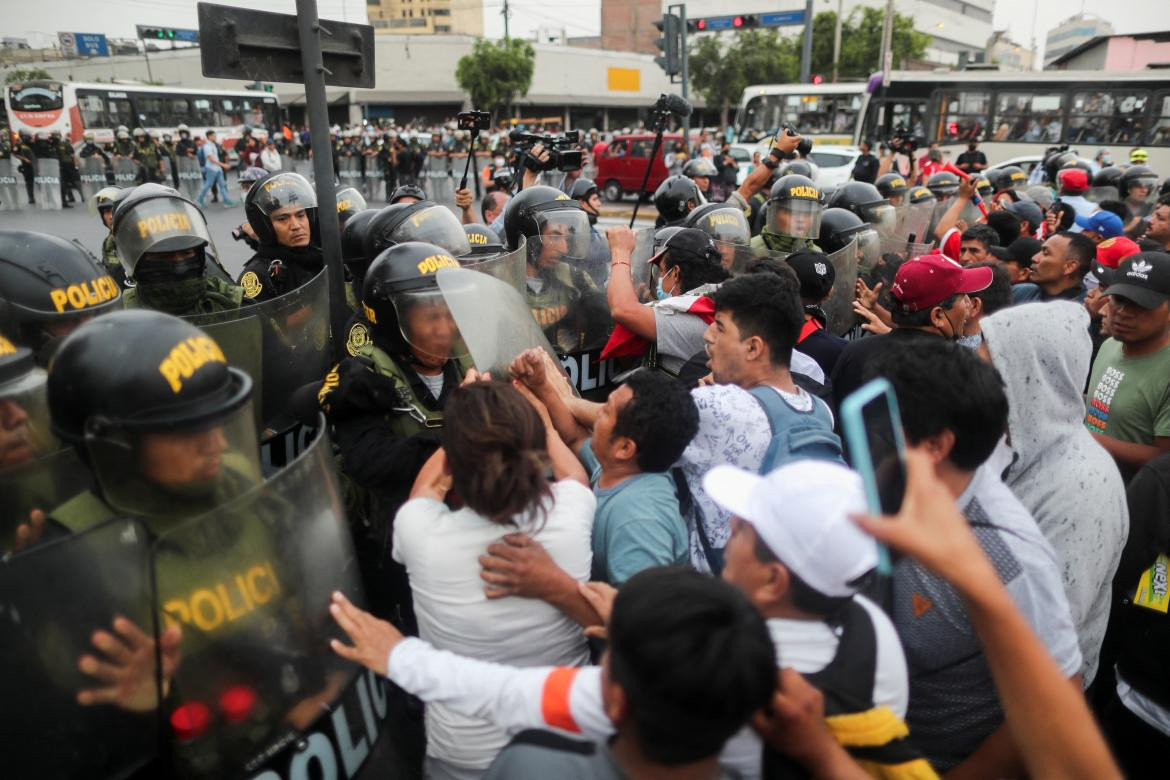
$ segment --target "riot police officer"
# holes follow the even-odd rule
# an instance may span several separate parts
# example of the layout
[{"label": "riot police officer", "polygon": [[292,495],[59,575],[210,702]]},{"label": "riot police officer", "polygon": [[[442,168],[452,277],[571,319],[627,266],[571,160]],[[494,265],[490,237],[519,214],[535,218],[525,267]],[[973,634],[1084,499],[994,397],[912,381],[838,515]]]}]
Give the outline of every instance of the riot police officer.
[{"label": "riot police officer", "polygon": [[426,195],[424,191],[416,185],[407,183],[396,187],[388,199],[388,203],[391,205],[402,203],[408,204],[426,200]]},{"label": "riot police officer", "polygon": [[468,254],[458,259],[465,264],[473,264],[498,255],[505,251],[503,243],[499,236],[486,225],[479,223],[463,224],[463,229],[468,239],[471,250]]},{"label": "riot police officer", "polygon": [[590,245],[587,260],[590,267],[607,267],[610,260],[610,250],[607,240],[596,227],[600,215],[601,199],[596,183],[591,179],[580,177],[574,181],[568,193],[570,197],[578,202],[587,215],[590,227]]},{"label": "riot police officer", "polygon": [[[368,224],[380,211],[371,208],[360,211],[347,220],[341,230],[341,245],[342,257],[349,283],[346,292],[347,301],[359,322],[363,320],[360,304],[365,273],[370,261],[365,251],[365,238]],[[347,327],[347,335],[352,327]],[[363,333],[363,339],[368,334]]]},{"label": "riot police officer", "polygon": [[307,180],[299,174],[288,172],[276,172],[253,184],[245,199],[245,214],[258,240],[259,246],[254,256],[245,265],[238,281],[248,299],[262,301],[290,292],[316,276],[324,266],[318,235],[316,194]]},{"label": "riot police officer", "polygon": [[1134,216],[1143,217],[1149,215],[1157,198],[1158,179],[1156,173],[1146,165],[1131,165],[1123,173],[1119,182],[1119,194]]},{"label": "riot police officer", "polygon": [[821,214],[824,208],[824,196],[809,178],[798,174],[789,174],[778,179],[772,187],[767,203],[764,226],[759,234],[752,239],[751,246],[757,255],[763,256],[771,252],[791,253],[803,248],[818,249],[814,241],[819,234]]},{"label": "riot police officer", "polygon": [[681,226],[689,213],[706,202],[697,184],[691,179],[682,175],[674,175],[666,178],[659,186],[654,194],[654,202],[659,214],[655,224],[656,228],[676,225]]},{"label": "riot police officer", "polygon": [[177,147],[170,132],[163,133],[161,142],[157,145],[161,156],[169,162],[172,184],[175,189],[179,188],[179,183],[177,163]]},{"label": "riot police officer", "polygon": [[118,254],[116,240],[113,229],[113,221],[114,211],[118,201],[130,191],[123,188],[114,186],[107,186],[98,191],[94,197],[99,216],[108,232],[102,243],[100,258],[107,271],[118,283],[124,289],[133,284],[127,280],[125,269]]},{"label": "riot police officer", "polygon": [[869,223],[883,236],[893,235],[897,219],[895,209],[881,194],[875,185],[857,181],[850,181],[839,187],[827,203],[828,208],[840,208],[853,212],[864,222]]},{"label": "riot police officer", "polygon": [[1107,166],[1102,168],[1092,177],[1090,189],[1086,196],[1091,201],[1099,203],[1104,200],[1116,200],[1120,198],[1119,187],[1124,170],[1118,166]]},{"label": "riot police officer", "polygon": [[107,183],[113,185],[113,174],[110,166],[111,164],[110,157],[107,151],[100,146],[96,144],[94,131],[86,130],[83,134],[83,142],[81,146],[78,150],[78,157],[82,160],[86,160],[92,157],[100,157],[103,163]]},{"label": "riot police officer", "polygon": [[0,332],[15,344],[33,350],[39,365],[47,365],[60,341],[79,325],[95,315],[120,307],[121,291],[116,281],[80,246],[48,234],[19,230],[1,230],[0,235]]},{"label": "riot police officer", "polygon": [[131,157],[134,152],[134,144],[131,138],[130,132],[126,126],[121,125],[116,129],[115,136],[115,140],[113,146],[113,151],[116,156],[121,157]]},{"label": "riot police officer", "polygon": [[161,183],[163,179],[160,153],[152,137],[143,128],[135,128],[133,132],[134,146],[131,157],[139,167],[136,180],[139,183]]},{"label": "riot police officer", "polygon": [[126,308],[149,308],[180,316],[187,316],[239,309],[245,291],[210,272],[208,257],[216,254],[203,213],[193,203],[171,188],[156,184],[145,184],[135,188],[119,200],[114,212],[113,227],[118,253],[128,278],[135,284],[123,294],[123,303]]},{"label": "riot police officer", "polygon": [[34,184],[36,169],[36,155],[32,146],[32,138],[27,132],[21,131],[11,153],[19,161],[18,170],[24,178],[29,205],[35,205]]},{"label": "riot police officer", "polygon": [[683,167],[681,174],[693,180],[705,199],[710,196],[710,187],[711,179],[717,176],[718,172],[714,164],[706,158],[700,157],[689,160]]},{"label": "riot police officer", "polygon": [[901,207],[908,188],[906,180],[901,174],[892,172],[876,178],[875,185],[880,195],[896,208]]},{"label": "riot police officer", "polygon": [[59,176],[60,190],[63,208],[71,208],[75,201],[73,193],[76,189],[80,195],[80,179],[77,166],[77,158],[71,145],[63,140],[60,131],[53,131],[50,135],[50,147],[55,151],[60,167]]},{"label": "riot police officer", "polygon": [[[525,188],[507,203],[504,215],[505,236],[509,249],[514,251],[524,242],[527,248],[526,284],[528,302],[535,318],[554,347],[563,354],[578,351],[603,338],[609,319],[605,295],[584,267],[589,249],[589,225],[587,216],[578,203],[554,188],[545,185]],[[686,182],[696,194],[695,184],[684,177],[671,177]]]},{"label": "riot police officer", "polygon": [[708,203],[692,211],[685,222],[685,226],[700,229],[713,239],[720,253],[724,269],[729,272],[737,273],[743,270],[751,253],[750,248],[751,236],[750,227],[746,217],[741,209],[730,203]]},{"label": "riot police officer", "polygon": [[197,151],[195,142],[192,138],[187,124],[179,124],[177,130],[179,138],[175,145],[175,151],[177,156],[184,156],[193,159],[197,157]]},{"label": "riot police officer", "polygon": [[348,184],[340,184],[336,186],[335,199],[340,229],[344,227],[349,218],[368,208],[365,197],[353,186]]}]

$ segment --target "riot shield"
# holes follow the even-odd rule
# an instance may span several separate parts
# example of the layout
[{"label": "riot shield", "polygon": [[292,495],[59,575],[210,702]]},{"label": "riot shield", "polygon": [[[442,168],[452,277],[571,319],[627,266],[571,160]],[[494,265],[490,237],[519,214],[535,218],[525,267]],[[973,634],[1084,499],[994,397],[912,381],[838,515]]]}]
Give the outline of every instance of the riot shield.
[{"label": "riot shield", "polygon": [[507,283],[522,295],[526,293],[526,284],[527,250],[523,238],[521,244],[515,251],[507,252],[478,262],[462,265],[465,268],[487,274]]},{"label": "riot shield", "polygon": [[290,410],[290,397],[305,385],[322,380],[330,364],[329,323],[327,272],[323,271],[304,285],[279,297],[231,311],[193,316],[186,319],[213,335],[231,363],[250,373],[258,386],[252,396],[257,399],[265,439],[294,427],[297,418]]},{"label": "riot shield", "polygon": [[725,270],[734,275],[745,272],[759,256],[750,246],[730,243],[716,240],[715,243],[721,255],[721,262]]},{"label": "riot shield", "polygon": [[313,164],[311,159],[306,158],[306,159],[297,160],[291,170],[305,177],[307,181],[314,182]]},{"label": "riot shield", "polygon": [[43,210],[62,210],[62,205],[60,161],[54,159],[43,158],[36,160],[35,188],[37,205]]},{"label": "riot shield", "polygon": [[476,273],[469,268],[444,268],[437,272],[436,281],[458,327],[475,368],[502,378],[507,376],[507,367],[516,356],[529,348],[540,347],[556,359],[556,354],[541,328],[534,319],[529,305],[521,293],[504,280],[491,274]]},{"label": "riot shield", "polygon": [[931,253],[933,248],[933,244],[910,242],[903,238],[887,237],[881,237],[881,253],[896,255],[903,261]]},{"label": "riot shield", "polygon": [[179,183],[179,191],[191,200],[196,200],[202,188],[203,174],[199,167],[198,160],[184,155],[177,158],[177,167]]},{"label": "riot shield", "polygon": [[932,200],[920,203],[908,203],[898,209],[897,223],[894,233],[894,237],[903,239],[908,242],[917,243],[931,243],[934,237],[927,233],[932,224],[935,204]]},{"label": "riot shield", "polygon": [[656,252],[654,237],[656,230],[652,228],[645,228],[637,231],[635,238],[635,246],[630,259],[630,272],[639,301],[648,302],[655,300],[655,286],[657,279],[657,270],[648,261]]},{"label": "riot shield", "polygon": [[961,212],[959,218],[969,226],[976,224],[983,218],[983,214],[979,207],[972,202],[968,201]]},{"label": "riot shield", "polygon": [[19,161],[14,156],[4,159],[0,159],[0,211],[12,211],[19,210],[22,204],[26,202],[23,175],[18,171]]},{"label": "riot shield", "polygon": [[80,705],[78,693],[100,688],[102,684],[79,669],[80,660],[85,654],[104,661],[109,659],[91,643],[98,629],[111,633],[116,616],[130,621],[148,637],[154,634],[148,538],[145,528],[131,521],[114,520],[81,534],[39,546],[0,562],[0,588],[5,606],[0,612],[0,661],[7,672],[0,679],[0,752],[4,757],[4,776],[16,778],[121,778],[142,767],[156,754],[159,743],[158,692],[153,662],[144,663],[121,706],[106,704]]},{"label": "riot shield", "polygon": [[115,185],[121,187],[131,187],[135,186],[137,177],[137,166],[133,160],[127,157],[120,157],[113,160],[112,165],[115,181]]},{"label": "riot shield", "polygon": [[341,186],[351,186],[360,192],[362,187],[361,176],[361,158],[357,156],[339,156],[338,177]]},{"label": "riot shield", "polygon": [[1106,200],[1120,200],[1118,187],[1110,185],[1098,185],[1096,186],[1091,186],[1085,196],[1090,201],[1096,203]]},{"label": "riot shield", "polygon": [[[173,676],[165,714],[172,728],[177,771],[184,777],[228,778],[254,775],[266,769],[287,777],[280,769],[298,749],[294,743],[321,722],[336,725],[346,692],[364,678],[359,668],[332,652],[328,640],[342,637],[328,610],[332,592],[341,591],[357,604],[364,601],[328,437],[321,419],[317,434],[304,453],[261,485],[216,510],[161,533],[152,547],[161,624],[182,628],[182,661]],[[351,746],[360,737],[362,715],[346,724]],[[373,726],[372,712],[366,712],[366,728]]]},{"label": "riot shield", "polygon": [[95,155],[80,160],[78,171],[80,182],[80,192],[90,213],[96,215],[97,209],[95,196],[97,192],[107,186],[105,163],[101,157]]},{"label": "riot shield", "polygon": [[837,335],[845,333],[853,326],[856,316],[852,309],[860,259],[859,244],[859,237],[854,236],[850,242],[839,250],[827,256],[835,272],[835,279],[829,296],[822,304],[822,308],[826,315],[826,326],[829,331]]},{"label": "riot shield", "polygon": [[385,175],[380,159],[374,156],[365,157],[365,171],[363,181],[363,193],[368,201],[384,200],[386,194],[384,190]]},{"label": "riot shield", "polygon": [[4,510],[0,519],[0,556],[14,552],[15,529],[21,524],[27,522],[33,509],[47,513],[90,486],[89,472],[70,446],[49,453],[23,464],[0,471],[0,495],[3,495]]}]

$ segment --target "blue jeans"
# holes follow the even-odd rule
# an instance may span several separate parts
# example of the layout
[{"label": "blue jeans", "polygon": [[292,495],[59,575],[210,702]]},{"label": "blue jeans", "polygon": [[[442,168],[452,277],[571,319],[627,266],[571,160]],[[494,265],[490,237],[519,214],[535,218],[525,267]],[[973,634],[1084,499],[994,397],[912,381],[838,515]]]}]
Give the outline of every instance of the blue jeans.
[{"label": "blue jeans", "polygon": [[197,198],[197,202],[202,206],[206,195],[217,183],[220,185],[220,191],[223,195],[224,203],[228,205],[231,201],[228,199],[226,180],[222,169],[217,166],[207,166],[204,170],[204,180],[202,188]]}]

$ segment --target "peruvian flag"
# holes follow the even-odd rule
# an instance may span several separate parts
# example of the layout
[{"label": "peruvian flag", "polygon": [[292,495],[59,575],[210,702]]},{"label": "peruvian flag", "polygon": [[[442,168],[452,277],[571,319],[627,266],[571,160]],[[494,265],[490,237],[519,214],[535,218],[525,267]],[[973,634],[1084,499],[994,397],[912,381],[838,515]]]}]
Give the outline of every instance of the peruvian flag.
[{"label": "peruvian flag", "polygon": [[[601,354],[602,359],[618,357],[636,357],[645,355],[650,346],[649,341],[637,335],[621,324],[617,324]],[[713,299],[708,295],[687,294],[673,297],[652,304],[654,307],[674,312],[694,315],[700,318],[708,325],[714,321],[715,309]]]}]

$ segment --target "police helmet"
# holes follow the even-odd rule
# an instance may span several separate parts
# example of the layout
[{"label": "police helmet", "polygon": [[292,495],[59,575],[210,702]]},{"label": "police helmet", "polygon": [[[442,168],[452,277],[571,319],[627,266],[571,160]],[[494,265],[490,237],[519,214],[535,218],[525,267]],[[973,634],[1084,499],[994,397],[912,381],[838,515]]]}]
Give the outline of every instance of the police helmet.
[{"label": "police helmet", "polygon": [[135,127],[132,133],[133,137],[137,138],[146,136],[147,134],[145,130],[141,127]]},{"label": "police helmet", "polygon": [[1084,171],[1090,179],[1093,175],[1093,166],[1088,160],[1075,156],[1063,161],[1060,167],[1061,171],[1072,169],[1078,169]]},{"label": "police helmet", "polygon": [[420,242],[441,246],[447,252],[456,256],[466,255],[471,249],[459,219],[447,208],[430,201],[421,201],[412,203],[398,203],[382,208],[366,225],[364,243],[365,257],[374,258],[393,245],[410,242]]},{"label": "police helmet", "polygon": [[425,344],[423,334],[413,332],[407,315],[410,308],[420,304],[437,305],[443,300],[434,274],[442,268],[459,268],[459,261],[442,247],[424,242],[407,242],[392,246],[380,253],[369,266],[364,280],[361,299],[364,315],[372,327],[376,339],[393,354],[400,357],[421,358],[425,362],[432,357],[440,366],[458,353],[455,342],[459,334],[454,327],[438,334],[438,344]]},{"label": "police helmet", "polygon": [[558,219],[571,229],[577,228],[574,235],[583,234],[587,244],[590,237],[587,215],[578,202],[553,187],[540,185],[526,188],[518,193],[507,202],[504,213],[505,242],[509,250],[515,250],[520,244],[521,238],[536,239],[541,235],[542,230],[549,222],[549,215],[559,212],[564,213]]},{"label": "police helmet", "polygon": [[996,192],[1004,192],[1010,190],[1021,190],[1027,186],[1028,176],[1019,166],[1009,165],[997,169],[988,174],[989,179],[992,183]]},{"label": "police helmet", "polygon": [[1055,148],[1048,151],[1043,160],[1043,165],[1047,181],[1054,184],[1057,182],[1057,175],[1059,170],[1068,162],[1078,160],[1078,156],[1075,151],[1070,151],[1066,149]]},{"label": "police helmet", "polygon": [[138,185],[119,198],[115,208],[112,227],[119,256],[129,278],[135,278],[141,260],[146,253],[172,253],[197,249],[194,260],[185,266],[184,271],[191,271],[197,266],[201,276],[209,246],[214,257],[215,253],[205,217],[195,204],[172,188],[154,183]]},{"label": "police helmet", "polygon": [[[687,216],[693,208],[702,205],[706,202],[696,183],[687,176],[675,175],[666,178],[659,186],[653,195],[655,206],[665,222],[670,223],[678,222]],[[694,206],[687,205],[693,202]]]},{"label": "police helmet", "polygon": [[742,210],[731,203],[707,203],[690,212],[685,222],[685,227],[696,228],[706,233],[715,241],[728,244],[749,245],[751,237],[750,226]]},{"label": "police helmet", "polygon": [[[3,478],[7,470],[32,461],[58,449],[60,445],[49,432],[45,371],[37,366],[31,349],[17,346],[0,334],[0,408],[8,407],[4,414],[4,447],[0,448],[0,490],[4,490]],[[18,511],[7,501],[6,511]]]},{"label": "police helmet", "polygon": [[705,177],[709,178],[717,175],[718,171],[711,161],[703,157],[699,157],[689,160],[683,167],[682,174],[690,178],[701,177]]},{"label": "police helmet", "polygon": [[[257,436],[250,401],[252,382],[246,373],[229,365],[220,346],[206,333],[179,318],[145,308],[115,312],[86,322],[63,341],[50,367],[47,388],[52,432],[73,445],[93,470],[102,497],[116,509],[138,515],[196,514],[211,509],[201,498],[219,503],[253,486],[259,475]],[[200,463],[183,468],[195,474],[178,484],[172,474],[158,474],[159,457],[147,447],[151,433],[165,433],[171,438],[190,436],[199,443]]]},{"label": "police helmet", "polygon": [[487,226],[479,223],[472,223],[462,225],[472,250],[466,255],[459,258],[464,262],[473,262],[503,253],[504,249],[503,243],[499,236]]},{"label": "police helmet", "polygon": [[[1122,174],[1119,185],[1119,191],[1122,198],[1133,200],[1141,200],[1152,203],[1157,197],[1157,191],[1159,184],[1157,174],[1149,167],[1145,165],[1131,165]],[[1143,187],[1146,191],[1144,195],[1139,195],[1134,189]]]},{"label": "police helmet", "polygon": [[865,222],[871,224],[883,235],[891,235],[896,225],[896,211],[881,194],[875,185],[857,181],[850,181],[840,186],[826,205],[830,208],[840,208],[851,211]]},{"label": "police helmet", "polygon": [[360,296],[366,270],[369,264],[369,258],[365,250],[365,238],[367,229],[372,219],[379,213],[378,209],[369,208],[358,212],[351,217],[342,225],[340,238],[343,263],[351,278],[354,292]]},{"label": "police helmet", "polygon": [[340,226],[344,226],[347,220],[359,212],[367,209],[367,203],[365,198],[353,185],[337,185],[335,196],[337,212]]},{"label": "police helmet", "polygon": [[33,349],[43,363],[49,356],[41,351],[55,338],[45,327],[51,324],[59,327],[120,306],[121,288],[90,254],[78,245],[49,234],[20,230],[0,230],[0,332],[17,345]]},{"label": "police helmet", "polygon": [[271,221],[271,216],[277,211],[284,208],[294,209],[303,208],[306,212],[309,220],[311,234],[310,245],[318,245],[317,196],[312,186],[302,175],[292,172],[281,171],[270,174],[252,185],[245,198],[245,214],[261,245],[274,247],[278,243]]},{"label": "police helmet", "polygon": [[398,186],[389,197],[389,203],[392,205],[399,203],[403,198],[413,198],[417,201],[422,201],[428,199],[425,193],[419,186],[408,184]]},{"label": "police helmet", "polygon": [[959,176],[949,171],[940,171],[930,176],[926,183],[927,188],[935,195],[936,199],[942,200],[957,194],[960,184]]},{"label": "police helmet", "polygon": [[976,191],[981,198],[990,198],[994,193],[994,187],[986,177],[980,174],[975,179],[974,184]]},{"label": "police helmet", "polygon": [[1106,199],[1117,199],[1119,195],[1119,184],[1125,170],[1118,166],[1107,166],[1100,169],[1096,174],[1092,176],[1088,198],[1094,202]]},{"label": "police helmet", "polygon": [[189,127],[184,123],[180,123],[175,130],[180,133],[185,132],[189,132]]},{"label": "police helmet", "polygon": [[911,190],[908,197],[909,203],[915,205],[933,202],[937,200],[934,194],[928,187],[922,186],[918,186]]},{"label": "police helmet", "polygon": [[94,196],[94,201],[99,214],[114,209],[118,202],[127,192],[124,188],[117,186],[106,186],[99,190]]},{"label": "police helmet", "polygon": [[812,179],[815,173],[815,167],[810,161],[800,159],[787,161],[777,169],[777,175],[781,177],[791,174],[800,175]]},{"label": "police helmet", "polygon": [[85,130],[82,135],[83,140],[92,142],[96,136],[92,130]]},{"label": "police helmet", "polygon": [[825,254],[831,254],[845,247],[853,238],[856,234],[869,228],[867,223],[852,210],[838,207],[829,207],[823,212],[821,222],[820,235],[817,240],[817,244]]},{"label": "police helmet", "polygon": [[780,178],[772,185],[767,203],[766,225],[772,232],[796,238],[815,239],[819,234],[821,217],[825,202],[823,193],[809,178],[798,174],[790,174]]},{"label": "police helmet", "polygon": [[901,174],[891,172],[878,177],[875,183],[877,189],[881,196],[888,199],[905,197],[908,187],[907,182]]},{"label": "police helmet", "polygon": [[130,138],[129,132],[123,129],[119,129],[116,133],[116,138],[120,140],[129,140]]},{"label": "police helmet", "polygon": [[128,127],[124,125],[119,125],[116,129],[116,133],[129,133]]},{"label": "police helmet", "polygon": [[583,177],[579,177],[573,184],[569,193],[569,197],[575,200],[586,200],[594,194],[598,192],[598,186],[593,180]]}]

